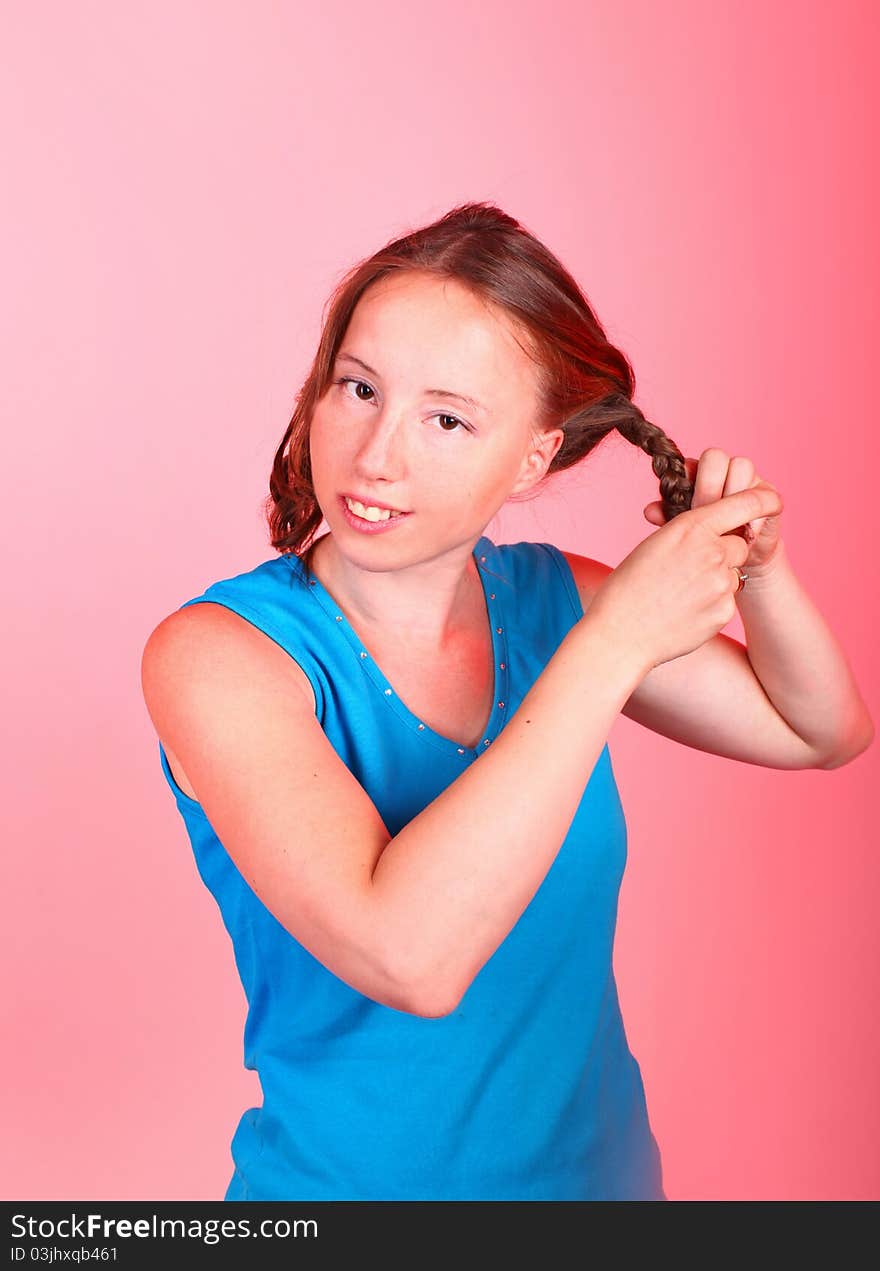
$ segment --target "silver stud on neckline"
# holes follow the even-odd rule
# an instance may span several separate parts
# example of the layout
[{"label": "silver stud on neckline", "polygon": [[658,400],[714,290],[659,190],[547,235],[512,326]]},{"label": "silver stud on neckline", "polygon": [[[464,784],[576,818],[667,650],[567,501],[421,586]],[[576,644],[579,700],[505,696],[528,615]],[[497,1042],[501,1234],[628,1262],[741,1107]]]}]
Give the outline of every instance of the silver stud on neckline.
[{"label": "silver stud on neckline", "polygon": [[360,657],[365,659],[368,655],[365,651],[361,651],[360,653]]},{"label": "silver stud on neckline", "polygon": [[385,691],[385,695],[391,695],[392,693],[392,689],[390,688],[386,688]]},{"label": "silver stud on neckline", "polygon": [[336,615],[336,621],[342,621],[342,615]]},{"label": "silver stud on neckline", "polygon": [[487,738],[485,738],[483,744],[486,745],[490,744],[491,739]]},{"label": "silver stud on neckline", "polygon": [[503,669],[506,669],[506,664],[503,662],[500,663],[500,667],[503,671]]},{"label": "silver stud on neckline", "polygon": [[425,726],[422,722],[418,724],[418,730],[423,730]]},{"label": "silver stud on neckline", "polygon": [[486,561],[486,557],[487,556],[483,555],[480,558],[481,563]]},{"label": "silver stud on neckline", "polygon": [[499,627],[496,628],[497,633],[501,634],[503,629],[503,628],[499,626]]},{"label": "silver stud on neckline", "polygon": [[458,748],[458,753],[460,754],[464,754],[465,752],[463,748],[459,747]]},{"label": "silver stud on neckline", "polygon": [[491,593],[490,598],[490,599],[494,600],[495,598],[495,593]]},{"label": "silver stud on neckline", "polygon": [[505,703],[503,701],[499,701],[498,703],[498,707],[502,709],[505,707]]}]

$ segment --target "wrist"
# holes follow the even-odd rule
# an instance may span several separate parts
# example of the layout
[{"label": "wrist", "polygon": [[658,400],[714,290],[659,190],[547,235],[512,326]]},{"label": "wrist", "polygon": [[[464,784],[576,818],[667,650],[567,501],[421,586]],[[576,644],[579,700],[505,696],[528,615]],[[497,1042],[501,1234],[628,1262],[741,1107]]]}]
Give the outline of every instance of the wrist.
[{"label": "wrist", "polygon": [[593,663],[601,662],[605,668],[607,676],[616,682],[622,689],[627,697],[635,690],[654,665],[654,661],[640,645],[634,634],[639,628],[623,622],[607,607],[599,605],[595,599],[581,620],[576,623],[569,634],[575,641],[585,641],[590,647],[590,658]]},{"label": "wrist", "polygon": [[789,563],[784,543],[780,538],[771,558],[759,565],[748,565],[743,567],[744,571],[748,576],[747,580],[743,588],[735,594],[737,602],[745,597],[747,593],[755,594],[771,588],[775,582],[789,567]]}]

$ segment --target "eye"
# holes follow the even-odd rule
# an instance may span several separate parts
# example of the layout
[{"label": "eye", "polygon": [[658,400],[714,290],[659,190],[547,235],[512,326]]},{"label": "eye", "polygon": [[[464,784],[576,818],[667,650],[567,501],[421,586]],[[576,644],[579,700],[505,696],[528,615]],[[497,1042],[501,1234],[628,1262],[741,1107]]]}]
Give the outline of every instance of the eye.
[{"label": "eye", "polygon": [[[336,383],[341,386],[348,384],[361,385],[369,390],[370,393],[373,393],[372,388],[364,381],[351,377],[343,377],[336,381]],[[357,397],[356,400],[363,401],[369,401],[369,398]]]},{"label": "eye", "polygon": [[[439,413],[433,417],[441,421],[452,421],[452,428],[441,427],[441,432],[452,433],[460,429],[468,432],[473,431],[464,421],[453,415],[444,413]],[[368,383],[355,377],[342,377],[334,382],[341,387],[351,384],[364,387],[373,395],[374,391]],[[356,395],[355,400],[363,402],[370,402],[371,398]]]},{"label": "eye", "polygon": [[461,420],[456,417],[449,414],[439,414],[434,418],[441,420],[451,420],[455,427],[448,429],[442,427],[441,431],[448,432],[453,432],[460,428],[466,431],[470,431],[467,425]]}]

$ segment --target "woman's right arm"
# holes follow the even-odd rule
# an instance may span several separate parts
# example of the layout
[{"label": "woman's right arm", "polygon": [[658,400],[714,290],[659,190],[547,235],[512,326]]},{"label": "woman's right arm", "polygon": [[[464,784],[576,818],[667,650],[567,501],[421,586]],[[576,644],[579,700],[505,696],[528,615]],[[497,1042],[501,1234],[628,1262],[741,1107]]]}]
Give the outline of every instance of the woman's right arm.
[{"label": "woman's right arm", "polygon": [[491,746],[393,838],[369,796],[342,761],[324,733],[286,652],[257,629],[221,606],[202,604],[181,609],[159,624],[144,649],[142,676],[145,699],[158,735],[179,759],[217,836],[250,886],[291,935],[341,980],[383,1004],[428,1017],[448,1014],[515,924],[545,878],[564,840],[614,719],[651,666],[692,649],[719,630],[735,612],[730,564],[745,559],[742,538],[720,538],[718,533],[775,510],[754,488],[682,514],[637,547],[603,584],[585,616],[574,624]]},{"label": "woman's right arm", "polygon": [[536,893],[560,850],[613,722],[647,670],[635,656],[634,646],[613,641],[601,615],[590,610],[569,631],[499,735],[485,751],[386,845],[372,874],[372,888],[378,913],[418,998],[432,1014],[452,1011],[477,973],[502,943]]},{"label": "woman's right arm", "polygon": [[144,697],[159,738],[178,758],[215,832],[246,881],[283,926],[334,974],[367,996],[398,1009],[431,1017],[449,1013],[480,968],[504,940],[537,890],[561,846],[610,727],[642,674],[634,659],[608,639],[598,618],[584,617],[569,632],[491,747],[393,838],[372,801],[338,755],[317,720],[301,675],[293,677],[289,655],[258,629],[224,607],[205,603],[178,610],[160,623],[148,640],[141,660]]}]

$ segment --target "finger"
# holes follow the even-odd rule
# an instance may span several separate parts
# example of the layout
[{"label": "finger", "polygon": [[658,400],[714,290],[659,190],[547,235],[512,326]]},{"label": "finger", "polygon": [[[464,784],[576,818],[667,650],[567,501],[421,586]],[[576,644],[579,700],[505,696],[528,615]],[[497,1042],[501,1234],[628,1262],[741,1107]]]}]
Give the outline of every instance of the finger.
[{"label": "finger", "polygon": [[717,501],[723,494],[727,473],[729,460],[726,452],[717,447],[710,447],[703,451],[700,457],[694,485],[694,495],[691,507],[700,507]]},{"label": "finger", "polygon": [[746,457],[737,457],[730,458],[722,496],[726,496],[740,491],[749,488],[756,483],[754,465],[752,461]]},{"label": "finger", "polygon": [[[752,487],[758,483],[755,475],[753,462],[746,457],[736,456],[729,460],[728,468],[722,498]],[[748,522],[741,530],[733,531],[750,543],[755,540],[756,534],[752,522]]]},{"label": "finger", "polygon": [[[725,536],[721,539],[725,547],[726,560],[728,568],[732,569],[734,565],[742,567],[746,564],[751,548],[741,536],[734,534]],[[737,577],[734,571],[732,579],[733,590],[737,590]]]},{"label": "finger", "polygon": [[724,534],[745,525],[748,521],[779,514],[783,509],[783,502],[779,491],[768,485],[759,485],[722,498],[709,505],[683,513],[676,519],[689,518],[697,520],[718,534]]}]

